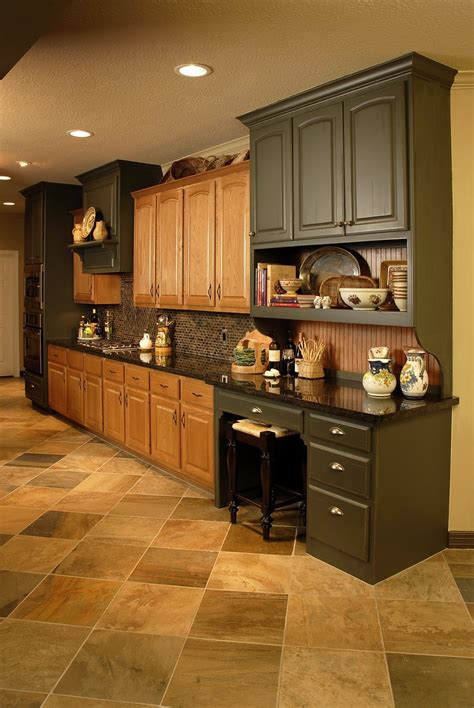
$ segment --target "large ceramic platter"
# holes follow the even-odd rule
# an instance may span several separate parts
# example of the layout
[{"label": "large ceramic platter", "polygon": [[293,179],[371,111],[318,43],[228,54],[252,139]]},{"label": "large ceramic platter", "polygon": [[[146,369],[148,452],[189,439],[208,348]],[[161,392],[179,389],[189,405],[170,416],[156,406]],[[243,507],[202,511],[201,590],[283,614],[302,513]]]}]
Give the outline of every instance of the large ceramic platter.
[{"label": "large ceramic platter", "polygon": [[[361,265],[355,255],[346,249],[338,247],[320,247],[305,259],[301,266],[299,276],[303,281],[301,288],[302,293],[319,295],[320,285],[325,279],[335,275],[350,275],[357,276],[361,275]],[[365,267],[363,269],[367,275],[368,267],[364,261]]]},{"label": "large ceramic platter", "polygon": [[93,230],[96,218],[96,209],[93,207],[89,207],[86,211],[84,216],[82,225],[83,235],[83,239],[87,238]]}]

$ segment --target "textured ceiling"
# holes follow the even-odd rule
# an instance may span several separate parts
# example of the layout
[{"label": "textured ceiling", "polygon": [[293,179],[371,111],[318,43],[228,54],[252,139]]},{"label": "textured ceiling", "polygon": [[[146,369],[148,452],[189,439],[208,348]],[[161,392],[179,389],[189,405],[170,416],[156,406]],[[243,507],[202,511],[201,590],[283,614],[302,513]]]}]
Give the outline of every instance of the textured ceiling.
[{"label": "textured ceiling", "polygon": [[[40,180],[73,181],[76,174],[116,158],[160,163],[244,135],[246,129],[235,119],[237,115],[343,75],[414,50],[461,70],[474,68],[474,0],[73,0],[50,31],[41,37],[0,83],[0,173],[11,174],[13,182],[0,184],[0,202],[14,200],[22,208],[17,189]],[[215,73],[203,79],[185,79],[173,73],[175,65],[194,61],[211,65]],[[94,131],[94,139],[73,141],[65,133],[76,126]],[[30,160],[35,164],[23,170],[15,166],[16,159]]]}]

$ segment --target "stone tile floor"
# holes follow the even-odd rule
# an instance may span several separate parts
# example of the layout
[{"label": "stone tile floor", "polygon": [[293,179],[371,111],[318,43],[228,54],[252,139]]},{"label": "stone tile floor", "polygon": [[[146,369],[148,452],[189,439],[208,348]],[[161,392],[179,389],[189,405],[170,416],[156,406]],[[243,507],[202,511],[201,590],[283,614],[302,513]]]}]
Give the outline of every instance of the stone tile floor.
[{"label": "stone tile floor", "polygon": [[87,433],[33,409],[24,397],[22,381],[2,379],[0,391],[0,706],[65,708],[153,706],[219,708],[297,708],[351,706],[379,706],[463,708],[474,705],[474,637],[473,620],[474,551],[446,551],[390,579],[372,587],[306,555],[297,510],[280,513],[271,544],[263,543],[254,508],[242,508],[238,526],[230,527],[226,510],[216,509],[206,495]]}]

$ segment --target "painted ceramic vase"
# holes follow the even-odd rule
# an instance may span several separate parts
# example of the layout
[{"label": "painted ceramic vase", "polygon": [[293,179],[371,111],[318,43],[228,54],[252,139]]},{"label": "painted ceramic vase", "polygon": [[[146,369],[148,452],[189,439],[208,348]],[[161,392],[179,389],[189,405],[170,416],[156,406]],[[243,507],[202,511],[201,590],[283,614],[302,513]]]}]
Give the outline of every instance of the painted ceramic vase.
[{"label": "painted ceramic vase", "polygon": [[375,359],[369,358],[368,362],[369,366],[369,370],[364,374],[362,382],[364,388],[369,395],[378,398],[385,398],[390,397],[396,386],[396,378],[391,371],[391,359]]},{"label": "painted ceramic vase", "polygon": [[423,397],[426,393],[428,389],[429,378],[426,369],[425,360],[426,352],[418,349],[405,350],[407,360],[402,369],[400,376],[400,386],[403,394],[406,398],[413,399],[418,399]]},{"label": "painted ceramic vase", "polygon": [[93,236],[94,240],[99,241],[105,240],[108,235],[108,230],[105,221],[97,221],[93,232]]},{"label": "painted ceramic vase", "polygon": [[149,350],[153,347],[153,343],[150,336],[146,331],[139,343],[139,345],[140,349],[145,350]]}]

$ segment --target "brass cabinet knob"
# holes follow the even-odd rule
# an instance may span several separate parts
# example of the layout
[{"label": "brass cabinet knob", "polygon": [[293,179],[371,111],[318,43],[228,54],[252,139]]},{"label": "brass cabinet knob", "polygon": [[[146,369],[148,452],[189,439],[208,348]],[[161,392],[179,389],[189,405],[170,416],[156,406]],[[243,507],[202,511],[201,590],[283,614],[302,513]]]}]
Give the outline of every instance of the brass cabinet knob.
[{"label": "brass cabinet knob", "polygon": [[344,516],[344,512],[338,507],[334,506],[330,506],[332,507],[329,507],[329,513],[333,514],[332,515],[341,517]]},{"label": "brass cabinet knob", "polygon": [[336,471],[345,471],[345,469],[341,464],[337,462],[334,462],[329,465],[329,466],[331,470]]},{"label": "brass cabinet knob", "polygon": [[342,227],[345,223],[344,221],[340,220],[334,222],[334,227]]},{"label": "brass cabinet knob", "polygon": [[345,433],[342,429],[337,426],[333,426],[335,427],[331,427],[329,432],[333,435],[340,436],[346,435],[345,434]]},{"label": "brass cabinet knob", "polygon": [[350,226],[354,225],[354,224],[353,220],[346,220],[343,222],[345,226]]},{"label": "brass cabinet knob", "polygon": [[255,236],[255,232],[254,231],[250,231],[249,234],[250,237],[254,237]]}]

